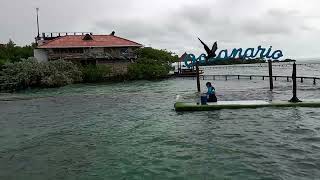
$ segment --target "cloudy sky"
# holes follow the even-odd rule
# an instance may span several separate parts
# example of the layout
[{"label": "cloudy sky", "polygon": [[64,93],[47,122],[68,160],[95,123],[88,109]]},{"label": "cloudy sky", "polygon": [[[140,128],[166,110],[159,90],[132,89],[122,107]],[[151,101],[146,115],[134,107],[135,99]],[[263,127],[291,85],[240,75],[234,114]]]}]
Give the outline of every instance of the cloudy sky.
[{"label": "cloudy sky", "polygon": [[320,57],[320,11],[318,11],[320,4],[319,0],[200,0],[96,0],[0,0],[0,43],[7,42],[9,38],[13,39],[17,44],[22,45],[31,43],[36,35],[35,7],[40,7],[40,32],[63,32],[84,31],[96,34],[108,34],[114,30],[116,35],[130,39],[148,46],[170,50],[179,54],[186,52],[198,54],[204,50],[196,37],[203,39],[210,47],[214,41],[218,41],[219,49],[229,49],[237,47],[248,48],[260,45],[268,47],[272,44],[274,50],[279,49],[283,50],[285,57],[294,58],[310,57],[315,58]]}]

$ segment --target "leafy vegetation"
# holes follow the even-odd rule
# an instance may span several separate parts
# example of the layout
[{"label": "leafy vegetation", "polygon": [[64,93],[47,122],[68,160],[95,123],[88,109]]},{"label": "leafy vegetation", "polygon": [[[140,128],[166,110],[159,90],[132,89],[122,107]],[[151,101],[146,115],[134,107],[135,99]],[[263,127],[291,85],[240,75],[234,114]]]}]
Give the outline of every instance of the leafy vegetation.
[{"label": "leafy vegetation", "polygon": [[17,62],[5,64],[0,72],[0,90],[5,91],[14,91],[23,89],[31,87],[57,87],[82,81],[82,74],[78,67],[75,64],[61,60],[46,62],[38,62],[32,58],[31,58]]},{"label": "leafy vegetation", "polygon": [[99,82],[105,80],[112,72],[112,68],[109,66],[105,65],[101,65],[97,64],[99,65],[91,65],[83,66],[82,69],[83,81],[86,82]]},{"label": "leafy vegetation", "polygon": [[152,60],[156,62],[166,63],[170,63],[177,62],[179,58],[178,55],[174,55],[174,53],[170,52],[169,52],[166,50],[160,50],[149,47],[144,47],[146,48],[142,48],[137,51],[137,54],[139,58],[146,58]]},{"label": "leafy vegetation", "polygon": [[11,40],[7,43],[8,44],[0,45],[0,66],[2,63],[2,65],[6,62],[15,62],[23,60],[21,59],[26,59],[33,56],[33,49],[35,45],[35,44],[25,46],[21,47],[22,46],[16,46],[16,44]]},{"label": "leafy vegetation", "polygon": [[237,58],[239,59],[231,58],[229,59],[216,59],[213,61],[209,61],[209,62],[205,64],[201,64],[202,66],[209,65],[225,65],[242,64],[247,64],[262,63],[266,63],[266,61],[267,60],[258,58],[252,59],[243,59]]},{"label": "leafy vegetation", "polygon": [[165,50],[160,50],[147,47],[148,48],[143,48],[138,50],[137,55],[138,53],[138,58],[135,63],[129,65],[128,68],[128,78],[131,79],[145,79],[149,80],[163,78],[167,76],[171,68],[171,63],[178,61],[179,57],[176,55],[172,55],[174,54]]},{"label": "leafy vegetation", "polygon": [[128,80],[138,80],[143,79],[152,80],[167,77],[168,73],[171,68],[171,63],[179,60],[178,56],[165,50],[159,50],[151,48],[142,48],[137,51],[138,59],[133,63],[128,65],[128,70],[127,74],[113,74],[111,66],[98,64],[99,65],[90,65],[82,66],[73,63],[60,60],[45,62],[39,62],[32,58],[28,58],[32,55],[33,46],[26,46],[22,47],[16,46],[11,40],[5,45],[0,45],[0,91],[15,91],[33,87],[58,87],[78,82],[99,82],[109,80],[119,81]]},{"label": "leafy vegetation", "polygon": [[169,66],[166,64],[160,64],[156,61],[151,59],[144,58],[140,58],[137,62],[129,65],[128,68],[128,78],[131,79],[137,79],[137,80],[141,79],[145,79],[149,80],[162,78],[166,77],[169,71],[170,66]]},{"label": "leafy vegetation", "polygon": [[292,59],[286,59],[281,62],[296,62],[296,60]]}]

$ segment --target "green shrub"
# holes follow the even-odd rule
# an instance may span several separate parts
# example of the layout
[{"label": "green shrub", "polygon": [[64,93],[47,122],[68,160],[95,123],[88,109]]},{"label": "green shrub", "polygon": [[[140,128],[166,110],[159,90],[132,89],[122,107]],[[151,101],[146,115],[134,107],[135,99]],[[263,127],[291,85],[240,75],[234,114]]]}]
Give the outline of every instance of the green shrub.
[{"label": "green shrub", "polygon": [[82,73],[78,67],[74,64],[72,62],[68,62],[63,60],[57,60],[55,61],[51,61],[47,63],[39,63],[42,64],[43,71],[42,69],[42,71],[41,86],[48,87],[58,87],[83,81],[82,80]]},{"label": "green shrub", "polygon": [[0,71],[1,71],[4,65],[5,65],[7,61],[4,59],[0,59]]},{"label": "green shrub", "polygon": [[88,65],[83,67],[82,70],[83,78],[84,82],[99,82],[104,80],[112,73],[112,69],[111,67],[106,65],[99,64],[97,65]]},{"label": "green shrub", "polygon": [[170,68],[171,67],[166,64],[163,64],[154,60],[145,58],[140,58],[142,59],[138,59],[136,63],[130,64],[128,67],[128,78],[131,79],[145,79],[149,80],[162,78],[166,77],[168,73]]},{"label": "green shrub", "polygon": [[58,87],[73,83],[82,81],[82,74],[78,67],[75,64],[61,60],[46,62],[37,62],[34,58],[30,58],[19,62],[5,64],[0,72],[0,90],[11,91],[19,90],[24,89],[30,87]]},{"label": "green shrub", "polygon": [[150,47],[146,47],[144,48],[138,49],[137,52],[138,58],[144,58],[159,62],[166,63],[171,63],[176,62],[180,59],[179,58],[177,55],[173,55],[174,53],[166,51],[168,50],[163,50],[155,49]]},{"label": "green shrub", "polygon": [[138,50],[137,49],[138,58],[135,63],[129,65],[128,68],[128,73],[127,75],[129,79],[148,79],[146,80],[158,79],[166,77],[171,69],[171,63],[174,62],[178,61],[179,59],[177,55],[173,55],[173,54],[174,53],[163,50],[154,49],[150,47],[145,47],[147,48],[142,48]]},{"label": "green shrub", "polygon": [[9,62],[15,62],[20,61],[23,59],[25,59],[33,56],[33,49],[35,46],[35,44],[24,46],[23,47],[19,46],[18,46],[10,39],[8,43],[0,47],[0,59],[2,59]]}]

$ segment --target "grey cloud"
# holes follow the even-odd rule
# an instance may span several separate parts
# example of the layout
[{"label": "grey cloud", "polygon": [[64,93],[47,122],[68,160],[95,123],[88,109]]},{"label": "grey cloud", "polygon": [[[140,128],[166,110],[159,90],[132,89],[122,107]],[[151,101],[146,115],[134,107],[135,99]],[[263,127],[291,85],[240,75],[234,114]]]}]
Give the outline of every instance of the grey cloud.
[{"label": "grey cloud", "polygon": [[199,43],[197,39],[198,36],[204,39],[219,40],[231,43],[236,38],[231,35],[237,34],[232,27],[232,23],[229,17],[215,17],[210,8],[206,6],[184,6],[176,11],[170,13],[159,18],[152,18],[148,17],[139,19],[124,18],[116,19],[110,19],[106,18],[102,21],[95,22],[96,27],[101,31],[105,29],[111,30],[111,27],[117,29],[123,35],[129,38],[148,42],[141,42],[143,43],[157,45],[161,48],[166,47],[170,49],[176,50],[181,53],[187,50],[202,51],[202,47]]},{"label": "grey cloud", "polygon": [[[167,0],[158,1],[142,0],[119,0],[115,1],[95,0],[93,4],[82,0],[57,0],[53,1],[45,0],[5,0],[0,7],[0,43],[12,38],[19,44],[26,44],[31,42],[36,34],[35,17],[35,7],[40,7],[40,15],[41,31],[88,31],[105,34],[115,30],[117,35],[122,36],[147,45],[151,45],[157,48],[164,48],[181,53],[186,52],[201,53],[203,49],[202,45],[198,42],[197,37],[201,38],[209,45],[215,41],[219,42],[219,48],[248,47],[253,47],[257,45],[273,45],[279,47],[287,48],[287,52],[293,55],[320,52],[317,45],[320,40],[319,35],[319,25],[320,15],[317,9],[319,1],[311,1],[307,3],[302,3],[298,0],[261,0],[257,1],[247,0],[200,0],[196,1],[190,0],[177,0],[173,1]],[[308,46],[312,46],[312,51],[307,48],[302,50],[300,46]]]},{"label": "grey cloud", "polygon": [[242,26],[245,32],[246,33],[250,35],[286,35],[286,36],[290,34],[294,31],[299,31],[304,29],[300,27],[308,27],[304,24],[303,20],[300,15],[299,11],[295,10],[291,10],[287,11],[288,10],[275,9],[271,9],[257,18],[246,20],[248,21],[244,22]]}]

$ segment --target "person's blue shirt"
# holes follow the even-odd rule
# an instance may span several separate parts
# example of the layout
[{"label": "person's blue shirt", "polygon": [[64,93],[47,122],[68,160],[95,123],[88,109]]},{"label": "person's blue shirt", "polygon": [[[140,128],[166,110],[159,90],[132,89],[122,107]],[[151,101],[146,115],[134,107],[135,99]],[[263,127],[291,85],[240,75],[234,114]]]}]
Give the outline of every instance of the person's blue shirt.
[{"label": "person's blue shirt", "polygon": [[215,94],[215,89],[212,87],[208,87],[208,92],[207,93],[208,95]]}]

